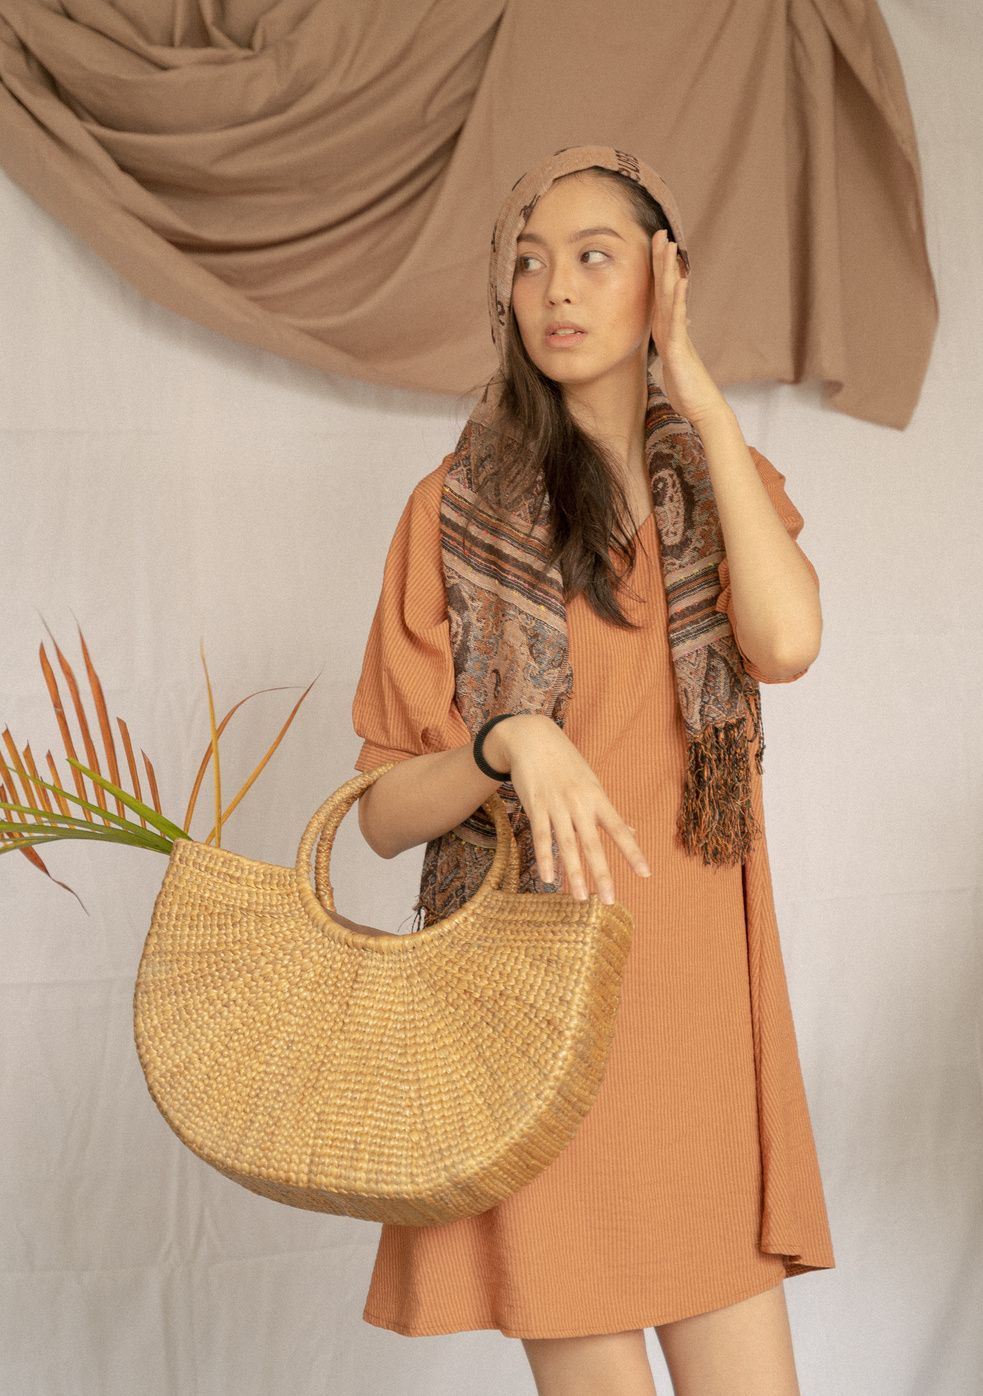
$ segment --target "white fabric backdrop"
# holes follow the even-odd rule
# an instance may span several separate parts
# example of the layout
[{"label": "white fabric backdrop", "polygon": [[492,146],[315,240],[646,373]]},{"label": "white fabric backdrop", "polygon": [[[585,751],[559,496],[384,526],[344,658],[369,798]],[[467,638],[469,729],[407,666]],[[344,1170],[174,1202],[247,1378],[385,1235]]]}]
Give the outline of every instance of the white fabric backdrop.
[{"label": "white fabric backdrop", "polygon": [[[966,1396],[983,1391],[980,1018],[981,966],[973,919],[980,864],[980,478],[978,455],[983,309],[980,263],[983,49],[975,0],[891,0],[883,6],[906,71],[925,166],[929,236],[944,316],[921,406],[904,435],[832,414],[815,388],[755,387],[731,392],[749,439],[780,466],[807,521],[803,542],[821,572],[827,629],[823,655],[804,683],[766,693],[769,835],[786,962],[840,1268],[788,1282],[804,1396]],[[309,812],[353,770],[350,706],[389,537],[410,488],[453,443],[464,406],[320,377],[218,338],[145,302],[9,183],[0,183],[0,370],[1,718],[37,751],[57,738],[35,656],[45,617],[73,658],[73,615],[82,623],[111,702],[158,764],[165,808],[180,813],[208,731],[196,645],[204,637],[220,705],[269,684],[319,682],[271,767],[227,829],[227,843],[250,856],[290,863]],[[131,1039],[131,987],[164,860],[142,851],[67,844],[45,852],[53,872],[79,890],[90,915],[14,854],[0,861],[2,1104],[0,1389],[10,1396],[460,1396],[533,1392],[519,1344],[488,1333],[408,1340],[365,1326],[359,1317],[376,1244],[373,1225],[297,1212],[253,1197],[210,1171],[177,1143],[147,1096]],[[411,907],[418,854],[381,865],[360,846],[353,819],[337,861],[340,906],[358,918],[395,927]],[[257,698],[228,732],[227,781],[249,768],[281,722],[292,695]]]}]

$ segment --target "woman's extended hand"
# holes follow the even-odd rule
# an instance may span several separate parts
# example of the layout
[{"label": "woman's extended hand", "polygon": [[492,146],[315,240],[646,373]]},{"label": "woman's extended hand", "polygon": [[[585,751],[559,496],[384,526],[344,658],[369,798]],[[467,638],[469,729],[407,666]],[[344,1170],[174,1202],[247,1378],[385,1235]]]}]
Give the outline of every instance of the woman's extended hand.
[{"label": "woman's extended hand", "polygon": [[554,832],[572,895],[581,901],[588,896],[587,876],[588,871],[602,902],[609,904],[615,900],[614,885],[598,832],[605,829],[636,874],[645,878],[651,874],[631,829],[616,811],[590,766],[562,730],[547,716],[517,715],[496,725],[485,740],[484,749],[487,760],[497,770],[507,770],[530,822],[540,880],[549,884],[554,878],[552,836]]},{"label": "woman's extended hand", "polygon": [[663,387],[673,408],[699,428],[701,420],[727,406],[726,402],[700,358],[689,336],[687,309],[688,280],[676,245],[663,229],[653,236],[652,253],[654,292],[652,335],[662,365]]}]

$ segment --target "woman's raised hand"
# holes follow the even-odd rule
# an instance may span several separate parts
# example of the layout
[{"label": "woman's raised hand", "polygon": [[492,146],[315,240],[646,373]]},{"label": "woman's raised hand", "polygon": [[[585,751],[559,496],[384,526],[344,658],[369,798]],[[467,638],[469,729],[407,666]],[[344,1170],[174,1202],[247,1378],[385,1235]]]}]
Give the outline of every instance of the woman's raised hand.
[{"label": "woman's raised hand", "polygon": [[562,730],[547,716],[517,715],[496,725],[485,740],[484,753],[495,770],[507,770],[530,822],[539,876],[543,882],[552,883],[556,872],[553,866],[552,839],[554,832],[572,896],[583,901],[588,895],[588,873],[602,902],[609,904],[615,901],[614,885],[598,832],[604,830],[639,877],[651,875],[632,830],[615,810],[590,766]]},{"label": "woman's raised hand", "polygon": [[663,229],[654,234],[652,242],[652,258],[654,285],[652,336],[662,365],[664,390],[674,409],[698,427],[702,419],[726,406],[726,402],[701,360],[689,335],[687,309],[688,280],[676,245]]}]

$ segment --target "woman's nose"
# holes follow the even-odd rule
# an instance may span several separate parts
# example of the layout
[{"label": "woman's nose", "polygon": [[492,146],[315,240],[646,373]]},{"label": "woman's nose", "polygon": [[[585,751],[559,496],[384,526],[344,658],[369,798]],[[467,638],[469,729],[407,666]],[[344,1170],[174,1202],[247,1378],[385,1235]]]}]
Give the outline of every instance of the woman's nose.
[{"label": "woman's nose", "polygon": [[561,267],[556,267],[553,271],[546,288],[547,302],[552,305],[563,303],[572,303],[575,295],[572,278],[568,269]]}]

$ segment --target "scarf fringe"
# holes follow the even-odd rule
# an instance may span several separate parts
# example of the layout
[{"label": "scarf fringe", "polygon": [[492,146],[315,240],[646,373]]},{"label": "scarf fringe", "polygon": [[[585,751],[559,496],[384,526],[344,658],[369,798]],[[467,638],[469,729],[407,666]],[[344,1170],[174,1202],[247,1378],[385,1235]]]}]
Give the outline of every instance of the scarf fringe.
[{"label": "scarf fringe", "polygon": [[751,719],[737,719],[718,726],[709,726],[689,741],[687,771],[678,826],[680,836],[687,853],[701,857],[707,866],[733,866],[744,862],[761,831],[753,810],[752,796],[751,747],[756,741],[755,766],[760,773],[763,747],[761,739],[760,698],[756,692],[746,694]]}]

